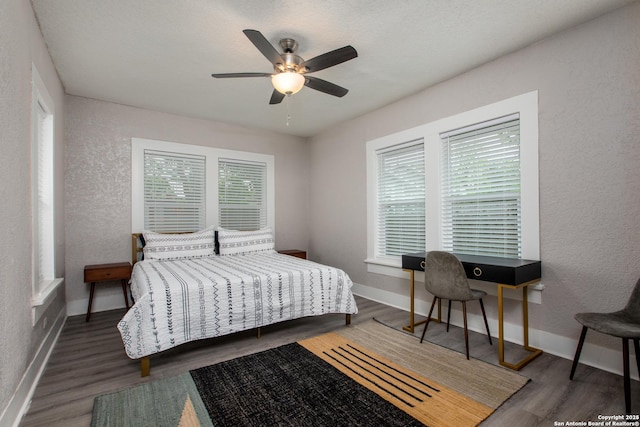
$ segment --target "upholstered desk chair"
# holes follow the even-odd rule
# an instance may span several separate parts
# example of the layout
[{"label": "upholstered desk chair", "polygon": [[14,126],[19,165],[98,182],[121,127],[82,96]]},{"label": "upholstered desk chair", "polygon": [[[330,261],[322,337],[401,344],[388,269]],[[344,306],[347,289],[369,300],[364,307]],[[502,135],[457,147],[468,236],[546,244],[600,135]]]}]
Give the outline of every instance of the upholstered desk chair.
[{"label": "upholstered desk chair", "polygon": [[455,256],[450,253],[441,251],[432,251],[427,253],[425,264],[425,284],[426,290],[434,296],[426,323],[420,341],[422,344],[435,304],[438,299],[443,299],[451,301],[459,301],[462,303],[464,324],[464,330],[466,350],[466,356],[469,360],[469,350],[466,305],[466,301],[479,300],[490,344],[492,345],[491,337],[482,298],[486,296],[486,292],[469,288],[470,285],[463,267],[461,263]]},{"label": "upholstered desk chair", "polygon": [[630,385],[629,358],[629,338],[634,344],[636,362],[640,373],[640,280],[638,280],[625,308],[619,311],[608,313],[579,313],[575,315],[575,319],[583,326],[581,334],[576,351],[570,375],[572,381],[576,370],[580,355],[588,329],[592,329],[601,333],[617,337],[622,338],[625,405],[627,414],[631,412]]}]

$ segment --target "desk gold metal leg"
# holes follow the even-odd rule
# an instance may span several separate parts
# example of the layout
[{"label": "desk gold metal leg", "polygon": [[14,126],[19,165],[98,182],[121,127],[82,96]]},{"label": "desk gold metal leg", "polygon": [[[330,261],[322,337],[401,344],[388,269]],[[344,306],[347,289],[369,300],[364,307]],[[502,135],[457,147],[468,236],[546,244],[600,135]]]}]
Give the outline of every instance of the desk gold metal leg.
[{"label": "desk gold metal leg", "polygon": [[504,311],[503,300],[503,287],[500,285],[498,285],[498,315],[499,337],[499,361],[500,365],[504,365],[505,362],[504,357],[504,316],[503,309]]},{"label": "desk gold metal leg", "polygon": [[529,340],[528,331],[528,295],[527,286],[522,288],[523,293],[522,297],[523,303],[522,311],[523,319],[523,339],[524,347],[527,348],[529,347],[528,338]]},{"label": "desk gold metal leg", "polygon": [[[409,272],[410,278],[410,314],[409,325],[403,326],[403,330],[408,331],[406,332],[414,333],[415,327],[416,326],[426,323],[426,319],[422,321],[416,323],[415,320],[415,270],[403,270]],[[438,300],[438,316],[437,320],[439,324],[441,321],[441,300]]]},{"label": "desk gold metal leg", "polygon": [[[506,285],[498,284],[498,292],[499,336],[499,364],[514,370],[519,370],[537,357],[542,354],[542,350],[529,346],[528,325],[528,303],[527,284],[518,287],[522,287],[523,292],[522,311],[523,316],[522,320],[523,330],[523,347],[527,350],[531,352],[527,357],[514,364],[504,361],[504,338],[503,297],[503,290]],[[517,287],[510,287],[514,289]]]},{"label": "desk gold metal leg", "polygon": [[403,327],[403,330],[413,333],[415,325],[415,320],[414,316],[415,310],[415,270],[404,270],[409,272],[410,276],[410,312],[409,325]]}]

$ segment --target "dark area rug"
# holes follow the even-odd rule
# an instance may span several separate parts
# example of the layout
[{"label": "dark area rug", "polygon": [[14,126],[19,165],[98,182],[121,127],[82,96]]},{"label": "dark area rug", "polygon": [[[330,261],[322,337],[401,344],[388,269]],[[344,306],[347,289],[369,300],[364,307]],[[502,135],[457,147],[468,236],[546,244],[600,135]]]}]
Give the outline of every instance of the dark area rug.
[{"label": "dark area rug", "polygon": [[420,426],[424,425],[373,392],[361,386],[298,344],[294,343],[267,351],[243,357],[192,371],[191,374],[214,424],[218,426],[392,426]]}]

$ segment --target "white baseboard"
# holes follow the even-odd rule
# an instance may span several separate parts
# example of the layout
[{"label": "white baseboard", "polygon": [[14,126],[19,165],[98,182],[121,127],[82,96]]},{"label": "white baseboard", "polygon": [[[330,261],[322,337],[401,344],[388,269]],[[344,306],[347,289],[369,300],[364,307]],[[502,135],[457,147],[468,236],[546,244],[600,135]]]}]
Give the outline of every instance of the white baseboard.
[{"label": "white baseboard", "polygon": [[[529,327],[529,344],[546,352],[569,360],[573,360],[578,340],[554,334],[550,332],[534,329]],[[619,349],[611,349],[590,344],[585,342],[580,359],[580,363],[620,375],[623,375],[622,368],[622,342]],[[408,295],[402,295],[354,283],[352,290],[356,295],[407,311],[410,309]],[[518,344],[523,344],[522,325],[505,322],[504,329],[506,341]],[[468,318],[468,329],[481,333],[487,333],[481,316],[470,314]],[[415,305],[415,313],[422,316],[426,316],[430,305],[430,301],[416,300]],[[630,362],[630,377],[638,381],[639,377],[633,354],[633,346],[629,345],[631,349]],[[488,321],[492,336],[497,336],[498,326],[497,318],[492,318],[488,312]],[[452,309],[452,317],[451,324],[462,327],[461,314]],[[445,306],[443,312],[447,311]],[[568,377],[570,372],[566,372]]]},{"label": "white baseboard", "polygon": [[[119,293],[109,294],[101,294],[97,288],[94,297],[92,307],[92,313],[117,309],[125,308],[124,298],[121,289]],[[67,302],[67,316],[86,315],[88,304],[88,298],[77,300]]]},{"label": "white baseboard", "polygon": [[64,309],[59,312],[48,333],[41,344],[33,359],[27,368],[18,386],[4,411],[0,416],[0,426],[10,426],[17,427],[28,410],[33,394],[64,325],[66,318]]}]

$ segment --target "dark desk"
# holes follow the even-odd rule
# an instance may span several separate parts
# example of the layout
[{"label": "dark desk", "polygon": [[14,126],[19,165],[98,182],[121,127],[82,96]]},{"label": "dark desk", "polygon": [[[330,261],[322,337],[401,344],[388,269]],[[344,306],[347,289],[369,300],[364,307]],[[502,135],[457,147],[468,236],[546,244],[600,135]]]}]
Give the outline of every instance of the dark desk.
[{"label": "dark desk", "polygon": [[[468,278],[478,280],[496,283],[498,287],[498,313],[499,335],[499,361],[501,365],[518,370],[542,353],[539,349],[529,346],[528,339],[528,300],[527,289],[528,285],[539,282],[541,278],[541,262],[532,260],[512,259],[472,255],[455,254],[462,263]],[[504,345],[503,292],[505,288],[510,289],[522,288],[523,332],[524,349],[530,350],[531,354],[516,364],[512,364],[504,360]],[[410,324],[403,329],[413,333],[415,326],[424,322],[414,323],[415,304],[415,271],[424,271],[426,252],[406,254],[402,256],[402,268],[410,273]],[[438,310],[438,321],[441,317],[441,307],[439,303]]]}]

